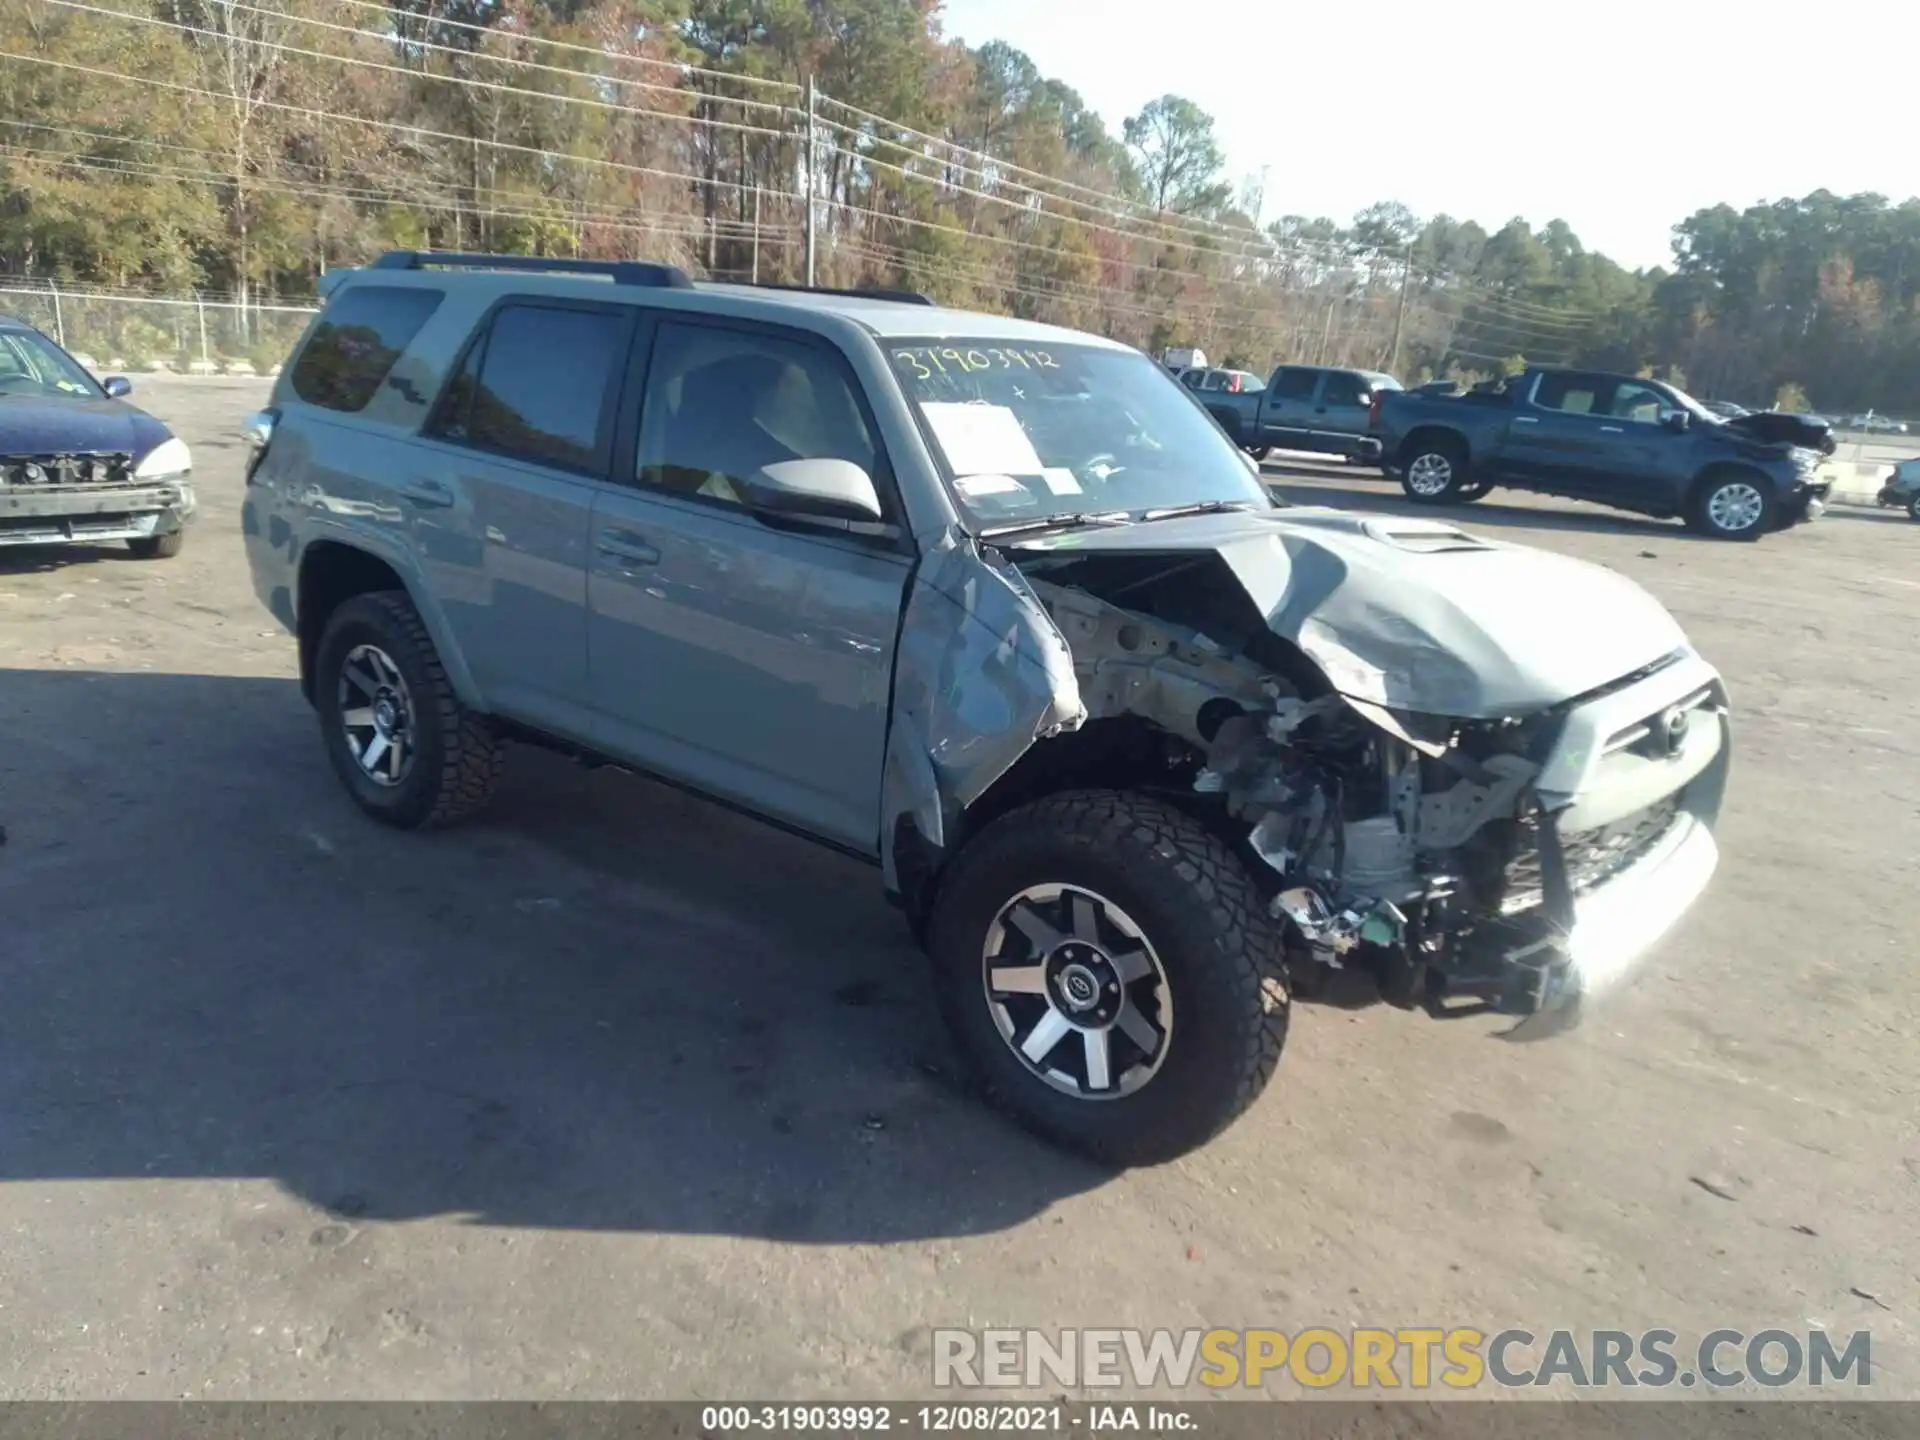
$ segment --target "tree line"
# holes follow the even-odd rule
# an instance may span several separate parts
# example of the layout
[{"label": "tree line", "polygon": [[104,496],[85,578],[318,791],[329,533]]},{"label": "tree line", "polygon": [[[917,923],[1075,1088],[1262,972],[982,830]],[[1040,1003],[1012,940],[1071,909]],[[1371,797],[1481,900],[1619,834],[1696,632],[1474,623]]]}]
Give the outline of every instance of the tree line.
[{"label": "tree line", "polygon": [[[397,246],[660,259],[715,278],[791,282],[806,275],[809,228],[817,283],[920,288],[945,301],[1095,330],[1152,350],[1179,343],[1256,371],[1286,359],[1393,369],[1405,379],[1486,376],[1525,361],[1592,365],[1665,376],[1704,396],[1902,414],[1920,411],[1920,201],[1827,194],[1697,212],[1674,226],[1672,265],[1633,272],[1586,248],[1566,223],[1482,225],[1382,202],[1347,220],[1282,213],[1284,189],[1230,176],[1209,114],[1191,99],[1164,95],[1112,131],[1070,86],[1001,41],[971,48],[942,34],[939,0],[11,0],[0,14],[0,270],[85,286],[230,295],[242,307],[313,296],[320,274]],[[113,333],[95,344],[132,351],[159,340]]]}]

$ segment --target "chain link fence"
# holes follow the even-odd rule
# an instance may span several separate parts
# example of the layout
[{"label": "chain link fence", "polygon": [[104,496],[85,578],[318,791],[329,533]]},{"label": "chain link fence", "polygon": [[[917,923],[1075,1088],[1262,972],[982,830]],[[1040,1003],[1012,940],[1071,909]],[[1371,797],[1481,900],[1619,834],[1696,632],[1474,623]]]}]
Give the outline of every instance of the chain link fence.
[{"label": "chain link fence", "polygon": [[0,276],[0,309],[44,331],[96,373],[165,372],[196,374],[274,374],[295,345],[315,310],[312,306],[245,304],[230,298],[179,298],[118,294],[91,288],[67,288],[47,281]]}]

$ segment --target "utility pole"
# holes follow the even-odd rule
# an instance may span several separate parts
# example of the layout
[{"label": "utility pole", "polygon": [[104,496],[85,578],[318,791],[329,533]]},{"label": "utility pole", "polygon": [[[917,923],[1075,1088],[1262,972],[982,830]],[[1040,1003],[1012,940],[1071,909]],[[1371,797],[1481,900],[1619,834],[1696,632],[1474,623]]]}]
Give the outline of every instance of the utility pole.
[{"label": "utility pole", "polygon": [[1393,332],[1390,356],[1386,367],[1389,373],[1397,373],[1398,369],[1404,322],[1413,268],[1413,243],[1409,242],[1403,262],[1403,274]]},{"label": "utility pole", "polygon": [[760,220],[761,186],[755,185],[753,193],[752,226],[752,263],[751,280],[754,285],[758,285],[760,272]]},{"label": "utility pole", "polygon": [[817,99],[814,77],[809,73],[806,83],[806,152],[804,197],[805,209],[804,233],[805,283],[809,288],[816,284],[816,177],[818,154],[815,122]]}]

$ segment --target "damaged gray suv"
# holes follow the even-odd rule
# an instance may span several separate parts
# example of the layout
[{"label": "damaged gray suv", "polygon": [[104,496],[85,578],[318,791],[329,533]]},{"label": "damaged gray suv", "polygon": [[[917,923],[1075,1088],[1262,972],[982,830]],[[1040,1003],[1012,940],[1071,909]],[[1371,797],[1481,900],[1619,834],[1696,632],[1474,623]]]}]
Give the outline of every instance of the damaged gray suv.
[{"label": "damaged gray suv", "polygon": [[1708,885],[1730,745],[1725,689],[1664,609],[1628,580],[1593,565],[1472,537],[1449,525],[1279,505],[1195,399],[1144,355],[1087,334],[931,307],[921,296],[696,284],[667,266],[402,253],[340,276],[251,432],[243,527],[258,595],[298,640],[299,672],[337,775],[367,813],[399,827],[444,826],[485,805],[508,742],[537,743],[668,779],[870,861],[929,955],[944,1018],[986,1092],[1041,1134],[1117,1164],[1169,1159],[1215,1136],[1262,1091],[1279,1062],[1291,990],[1355,971],[1399,1007],[1514,1016],[1516,1033],[1560,1029],[1659,940]]}]

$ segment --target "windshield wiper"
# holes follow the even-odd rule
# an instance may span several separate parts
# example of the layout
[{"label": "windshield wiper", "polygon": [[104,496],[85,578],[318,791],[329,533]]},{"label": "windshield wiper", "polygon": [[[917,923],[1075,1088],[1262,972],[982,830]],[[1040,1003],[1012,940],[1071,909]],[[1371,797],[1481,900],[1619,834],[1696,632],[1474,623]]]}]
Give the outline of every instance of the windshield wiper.
[{"label": "windshield wiper", "polygon": [[1124,510],[1103,512],[1072,512],[1004,525],[984,528],[978,533],[982,539],[999,539],[1060,529],[1133,524],[1134,516]]},{"label": "windshield wiper", "polygon": [[1213,514],[1261,508],[1258,502],[1247,500],[1218,500],[1188,505],[1159,508],[1138,512],[1137,518],[1146,521],[1200,514]]}]

